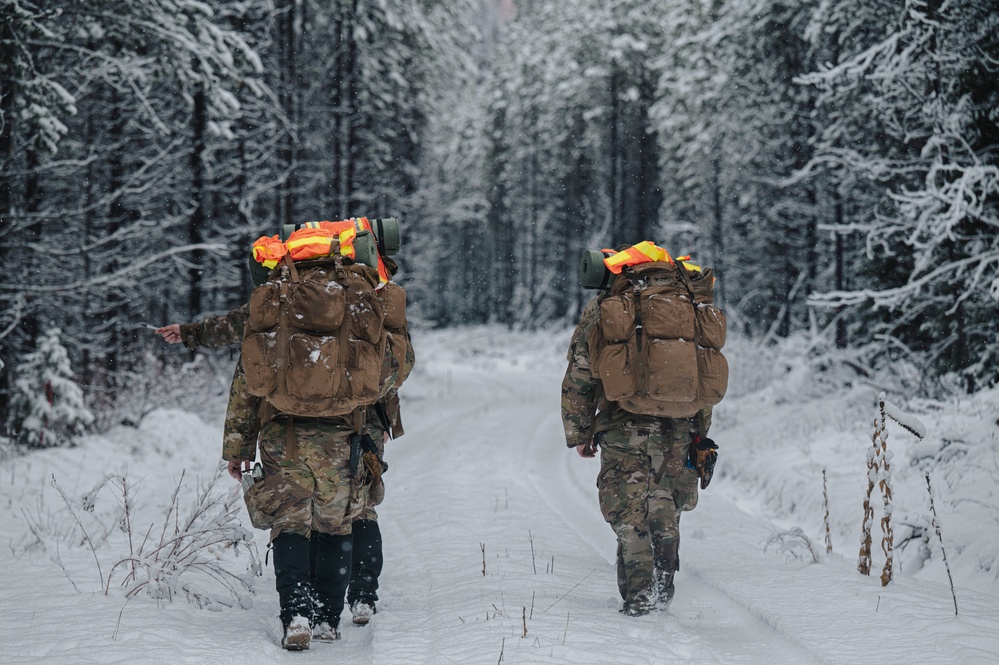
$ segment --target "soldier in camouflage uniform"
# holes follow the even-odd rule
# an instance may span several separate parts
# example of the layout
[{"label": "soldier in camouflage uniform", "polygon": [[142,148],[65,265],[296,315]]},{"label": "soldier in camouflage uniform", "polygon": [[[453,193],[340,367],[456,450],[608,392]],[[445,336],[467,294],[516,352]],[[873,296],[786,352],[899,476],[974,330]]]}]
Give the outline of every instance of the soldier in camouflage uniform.
[{"label": "soldier in camouflage uniform", "polygon": [[[265,528],[271,528],[276,570],[292,570],[293,575],[278,575],[278,589],[282,602],[282,621],[286,627],[297,609],[299,614],[304,610],[298,589],[311,586],[320,598],[325,597],[322,607],[336,605],[335,617],[318,611],[313,621],[318,639],[335,639],[344,593],[323,571],[346,569],[351,573],[347,597],[355,624],[365,625],[376,610],[378,579],[383,566],[382,541],[375,508],[385,496],[380,474],[373,482],[346,483],[350,475],[347,465],[350,446],[329,444],[342,443],[353,433],[353,425],[345,419],[325,419],[308,423],[296,417],[293,436],[298,444],[298,467],[286,458],[287,430],[275,420],[261,426],[259,419],[260,399],[248,394],[241,363],[236,364],[224,429],[223,456],[228,462],[229,473],[238,480],[256,456],[258,440],[266,481],[253,486],[255,501],[247,501],[254,519],[280,513],[279,520]],[[193,323],[168,325],[156,331],[169,343],[183,342],[189,349],[199,346],[214,348],[241,342],[248,314],[248,304],[224,315]],[[378,449],[379,460],[383,457],[385,440],[403,435],[397,391],[400,367],[388,353],[382,373],[383,394],[369,415],[366,430]],[[301,581],[299,536],[310,538],[309,586]],[[309,522],[302,506],[312,503],[322,505],[313,522]],[[290,489],[316,483],[316,493],[310,498]],[[275,483],[275,478],[293,479],[298,474],[298,483],[283,483],[268,492],[263,486]],[[410,343],[404,360],[410,369],[416,360]],[[345,565],[335,549],[350,553],[349,565]],[[273,500],[278,492],[291,504],[287,506]]]},{"label": "soldier in camouflage uniform", "polygon": [[665,609],[674,594],[674,577],[679,565],[679,519],[682,512],[694,509],[697,502],[698,473],[687,464],[692,434],[698,427],[704,436],[710,424],[711,408],[703,409],[695,419],[679,419],[633,414],[604,398],[600,380],[591,373],[588,338],[592,327],[599,322],[601,296],[597,296],[585,307],[570,343],[567,368],[562,385],[562,415],[567,445],[583,457],[594,457],[599,447],[601,467],[597,482],[600,510],[617,536],[617,574],[619,591],[623,599],[622,612],[635,616],[645,614],[657,607]]}]

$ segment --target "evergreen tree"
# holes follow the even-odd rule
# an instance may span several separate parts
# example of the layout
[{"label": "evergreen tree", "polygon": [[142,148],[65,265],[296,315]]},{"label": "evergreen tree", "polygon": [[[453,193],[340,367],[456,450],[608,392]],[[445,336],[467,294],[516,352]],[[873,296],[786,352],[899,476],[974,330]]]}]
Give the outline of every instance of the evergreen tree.
[{"label": "evergreen tree", "polygon": [[94,416],[85,405],[82,390],[74,381],[71,366],[67,352],[60,340],[61,332],[58,328],[48,328],[38,342],[37,350],[26,355],[22,363],[15,368],[15,390],[12,401],[12,412],[14,416],[11,426],[11,433],[15,442],[30,448],[40,448],[73,445],[74,441],[94,420]]},{"label": "evergreen tree", "polygon": [[[999,103],[997,21],[992,3],[975,0],[907,0],[886,23],[889,29],[856,52],[805,79],[823,92],[822,102],[837,109],[838,121],[825,129],[818,144],[817,163],[841,176],[862,181],[880,193],[864,228],[868,261],[880,269],[858,288],[830,293],[816,301],[825,304],[862,306],[872,321],[871,334],[895,342],[889,349],[905,349],[932,374],[952,372],[960,376],[967,391],[999,378],[994,328],[998,312],[995,289],[999,271],[999,123],[994,111]],[[872,138],[863,136],[873,120],[878,127]],[[848,96],[855,104],[844,108],[839,100]]]}]

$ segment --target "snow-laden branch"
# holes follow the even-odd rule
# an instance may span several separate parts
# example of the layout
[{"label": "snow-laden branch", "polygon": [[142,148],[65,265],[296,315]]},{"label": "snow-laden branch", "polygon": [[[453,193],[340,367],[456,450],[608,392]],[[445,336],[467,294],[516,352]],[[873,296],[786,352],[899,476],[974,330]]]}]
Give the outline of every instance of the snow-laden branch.
[{"label": "snow-laden branch", "polygon": [[199,250],[222,254],[228,251],[227,247],[221,244],[213,243],[202,243],[198,244],[190,244],[171,248],[157,253],[142,257],[108,275],[103,275],[76,282],[58,285],[4,284],[0,284],[0,290],[24,293],[56,293],[77,292],[82,289],[100,286],[115,282],[126,276],[140,272],[147,267],[169,257]]},{"label": "snow-laden branch", "polygon": [[905,412],[895,405],[887,400],[884,391],[879,396],[879,402],[882,406],[884,415],[890,418],[902,427],[917,437],[921,439],[925,438],[927,431],[926,426],[916,417]]},{"label": "snow-laden branch", "polygon": [[876,306],[895,306],[901,304],[905,298],[915,295],[936,281],[965,268],[995,265],[999,265],[999,247],[995,250],[979,256],[972,256],[946,264],[939,265],[932,271],[899,287],[881,290],[873,289],[862,289],[851,291],[833,291],[809,296],[808,301],[810,305],[826,307],[851,306],[873,301]]}]

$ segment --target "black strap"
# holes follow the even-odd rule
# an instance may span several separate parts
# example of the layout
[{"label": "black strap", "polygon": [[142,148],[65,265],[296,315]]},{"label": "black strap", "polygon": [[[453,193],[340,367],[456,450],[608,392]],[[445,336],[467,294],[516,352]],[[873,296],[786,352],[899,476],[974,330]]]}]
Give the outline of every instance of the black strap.
[{"label": "black strap", "polygon": [[389,434],[390,438],[392,437],[391,423],[390,423],[386,408],[383,402],[377,402],[374,407],[375,412],[383,429]]},{"label": "black strap", "polygon": [[375,220],[375,226],[377,230],[376,237],[379,254],[383,255],[387,254],[385,247],[385,237],[383,220],[379,218]]}]

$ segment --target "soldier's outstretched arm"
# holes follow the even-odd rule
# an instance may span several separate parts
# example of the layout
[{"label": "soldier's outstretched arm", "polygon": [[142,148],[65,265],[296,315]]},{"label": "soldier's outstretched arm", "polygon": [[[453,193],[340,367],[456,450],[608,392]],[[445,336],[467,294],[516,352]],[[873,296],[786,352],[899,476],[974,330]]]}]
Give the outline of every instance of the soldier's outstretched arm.
[{"label": "soldier's outstretched arm", "polygon": [[187,347],[192,349],[197,347],[218,348],[241,343],[248,315],[248,302],[222,316],[207,318],[201,321],[182,324],[171,324],[156,331],[169,343],[183,342]]}]

